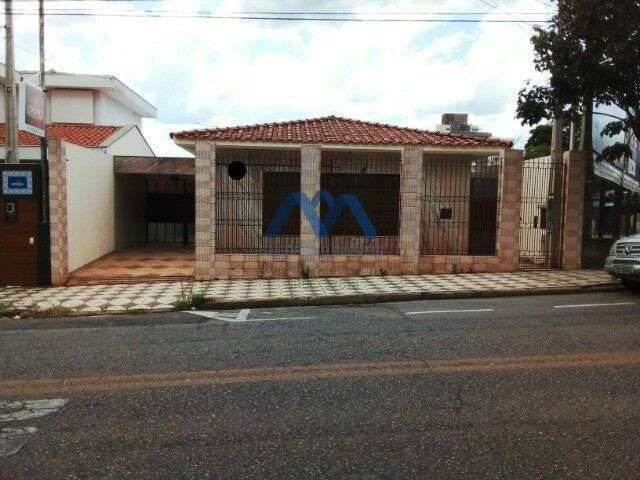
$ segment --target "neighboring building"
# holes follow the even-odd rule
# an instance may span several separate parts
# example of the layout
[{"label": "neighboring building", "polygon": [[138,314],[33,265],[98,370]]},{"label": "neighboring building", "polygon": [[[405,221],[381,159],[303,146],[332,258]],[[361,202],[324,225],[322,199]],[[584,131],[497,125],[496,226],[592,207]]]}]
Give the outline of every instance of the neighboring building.
[{"label": "neighboring building", "polygon": [[637,233],[640,229],[640,152],[637,139],[629,134],[621,133],[613,137],[601,135],[603,128],[616,117],[624,118],[625,112],[614,106],[596,106],[593,121],[593,132],[594,150],[599,153],[609,146],[618,142],[629,144],[633,153],[632,157],[619,159],[613,163],[594,162],[594,179],[591,187],[592,200],[586,204],[591,206],[591,225],[586,230],[583,261],[585,267],[602,267],[613,242],[622,237]]},{"label": "neighboring building", "polygon": [[[140,130],[142,119],[156,117],[156,109],[140,96],[116,78],[111,76],[68,74],[50,71],[46,75],[47,93],[46,97],[47,133],[49,144],[58,152],[51,162],[50,186],[51,249],[65,252],[64,259],[58,259],[53,271],[59,271],[62,264],[67,272],[76,270],[117,248],[119,238],[126,239],[132,233],[125,227],[127,219],[132,218],[131,208],[123,210],[124,199],[130,199],[129,179],[115,179],[114,162],[117,157],[155,158],[152,150]],[[34,192],[30,195],[0,194],[0,209],[5,212],[14,211],[18,214],[0,216],[0,267],[9,277],[0,276],[0,284],[19,280],[26,284],[36,282],[34,272],[42,278],[43,265],[36,266],[36,258],[47,258],[41,251],[46,243],[41,231],[37,233],[40,204],[39,182],[41,171],[34,164],[39,164],[41,158],[40,139],[22,130],[18,134],[20,166],[4,163],[6,154],[4,90],[0,94],[0,170],[9,172],[32,171]],[[35,76],[36,72],[18,72],[18,89],[22,80]],[[58,284],[66,282],[66,274],[53,279]],[[147,208],[144,203],[136,206],[138,210]],[[18,270],[23,273],[22,277],[15,276]],[[146,238],[144,234],[140,234],[141,242]]]},{"label": "neighboring building", "polygon": [[[157,111],[153,106],[115,77],[111,76],[74,74],[49,71],[46,75],[47,94],[46,99],[48,137],[61,139],[78,146],[100,149],[114,155],[129,155],[154,156],[153,151],[140,132],[142,118],[155,118]],[[27,162],[41,159],[38,137],[25,132],[19,132],[19,155],[21,161]],[[0,163],[5,157],[5,107],[4,90],[0,95]],[[36,76],[37,72],[18,72],[17,77],[18,82]]]},{"label": "neighboring building", "polygon": [[481,131],[479,127],[468,124],[468,114],[464,113],[444,113],[442,116],[442,123],[436,126],[436,131],[442,133],[460,133],[468,135],[487,138],[491,137],[491,133],[487,132]]}]

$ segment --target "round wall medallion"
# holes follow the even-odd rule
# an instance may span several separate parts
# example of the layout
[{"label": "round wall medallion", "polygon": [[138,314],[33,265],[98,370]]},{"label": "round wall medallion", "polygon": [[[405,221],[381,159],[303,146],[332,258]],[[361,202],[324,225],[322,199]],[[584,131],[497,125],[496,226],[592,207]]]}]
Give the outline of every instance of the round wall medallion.
[{"label": "round wall medallion", "polygon": [[245,177],[246,173],[246,167],[244,163],[240,161],[232,161],[228,166],[228,176],[234,180],[240,180]]}]

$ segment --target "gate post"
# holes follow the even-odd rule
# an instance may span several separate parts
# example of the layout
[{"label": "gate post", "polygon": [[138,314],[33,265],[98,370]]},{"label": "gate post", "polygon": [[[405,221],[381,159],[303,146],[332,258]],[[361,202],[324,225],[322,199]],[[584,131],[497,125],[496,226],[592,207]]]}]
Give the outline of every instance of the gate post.
[{"label": "gate post", "polygon": [[214,276],[215,245],[216,227],[215,223],[216,193],[215,183],[216,165],[215,144],[211,142],[205,142],[197,141],[195,147],[195,225],[195,280],[211,280]]},{"label": "gate post", "polygon": [[[320,145],[301,145],[301,170],[300,179],[301,183],[300,188],[301,194],[305,195],[309,199],[314,199],[321,189],[321,149]],[[302,276],[317,276],[319,267],[320,243],[319,237],[316,233],[317,226],[312,226],[309,219],[304,215],[303,208],[300,208],[300,250],[302,270]],[[320,211],[320,201],[313,205],[319,219]]]},{"label": "gate post", "polygon": [[523,154],[522,150],[507,149],[502,152],[501,184],[499,218],[496,247],[499,260],[499,271],[516,271],[518,266],[519,246],[519,240],[521,217],[523,169]]},{"label": "gate post", "polygon": [[68,230],[67,177],[66,160],[62,141],[58,139],[50,139],[47,148],[47,155],[49,168],[50,242],[51,282],[53,286],[64,286],[69,278],[68,257]]},{"label": "gate post", "polygon": [[566,174],[564,188],[565,207],[564,212],[562,240],[562,250],[561,269],[566,270],[576,270],[581,268],[582,252],[582,238],[584,203],[584,196],[586,177],[586,163],[590,152],[580,151],[564,152],[564,160],[566,167]]},{"label": "gate post", "polygon": [[421,216],[420,199],[423,177],[422,171],[423,167],[423,156],[422,149],[418,147],[403,147],[401,155],[400,200],[399,248],[402,274],[414,274],[418,272],[418,267],[420,251],[421,231],[420,226]]}]

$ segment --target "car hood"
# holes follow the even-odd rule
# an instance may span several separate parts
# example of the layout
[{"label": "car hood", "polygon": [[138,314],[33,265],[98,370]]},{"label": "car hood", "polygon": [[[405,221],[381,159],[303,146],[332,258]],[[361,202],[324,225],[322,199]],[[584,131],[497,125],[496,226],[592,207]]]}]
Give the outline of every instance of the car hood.
[{"label": "car hood", "polygon": [[636,234],[631,236],[620,238],[619,241],[627,241],[640,242],[640,234]]}]

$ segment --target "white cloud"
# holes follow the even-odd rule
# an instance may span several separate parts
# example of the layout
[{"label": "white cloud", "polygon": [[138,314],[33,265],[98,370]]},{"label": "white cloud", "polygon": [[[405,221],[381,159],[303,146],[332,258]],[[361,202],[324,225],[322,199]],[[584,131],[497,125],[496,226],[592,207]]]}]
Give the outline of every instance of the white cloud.
[{"label": "white cloud", "polygon": [[[534,77],[529,27],[518,24],[485,23],[480,25],[419,23],[338,23],[226,21],[195,19],[89,17],[47,17],[47,67],[63,71],[115,74],[159,108],[158,121],[145,121],[144,129],[157,153],[176,152],[167,134],[185,123],[229,125],[334,114],[432,129],[443,111],[468,111],[474,123],[502,137],[518,137],[524,130],[514,118],[516,94],[527,78]],[[85,2],[82,7],[132,11],[137,8],[190,11],[215,8],[221,12],[248,10],[299,11],[303,10],[404,11],[451,11],[488,10],[488,6],[463,0],[435,1],[364,1],[352,8],[353,2],[287,1],[236,2],[229,0],[218,2],[165,1],[142,5],[117,3],[117,7]],[[36,17],[20,17],[15,23],[19,43],[37,53]],[[542,11],[538,0],[518,0],[505,7],[496,8],[497,12]],[[37,67],[37,57],[18,48],[17,59],[28,67]],[[65,7],[65,2],[55,2],[56,8]]]}]

